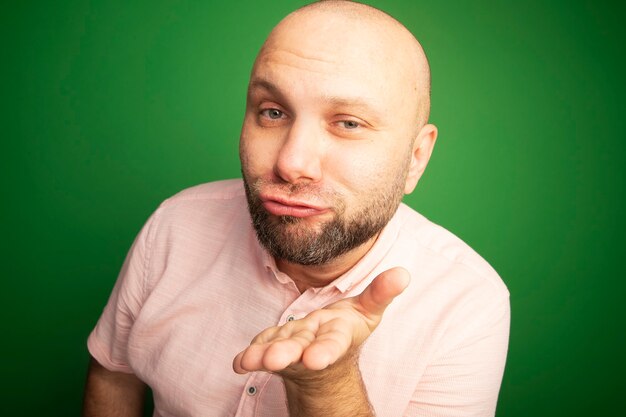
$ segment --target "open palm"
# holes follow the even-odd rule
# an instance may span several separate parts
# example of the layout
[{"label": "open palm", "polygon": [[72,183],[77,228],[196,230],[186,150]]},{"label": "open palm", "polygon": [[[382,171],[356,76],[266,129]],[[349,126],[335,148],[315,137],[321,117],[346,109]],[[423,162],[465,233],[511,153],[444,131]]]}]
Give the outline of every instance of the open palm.
[{"label": "open palm", "polygon": [[288,322],[284,325],[271,327],[258,334],[252,341],[250,345],[236,356],[233,362],[233,369],[240,374],[255,371],[279,372],[285,376],[302,372],[322,370],[333,364],[360,346],[374,330],[381,321],[385,308],[405,289],[409,281],[409,273],[404,269],[399,267],[390,269],[378,275],[360,295],[339,301],[319,310],[315,310],[302,319]]}]

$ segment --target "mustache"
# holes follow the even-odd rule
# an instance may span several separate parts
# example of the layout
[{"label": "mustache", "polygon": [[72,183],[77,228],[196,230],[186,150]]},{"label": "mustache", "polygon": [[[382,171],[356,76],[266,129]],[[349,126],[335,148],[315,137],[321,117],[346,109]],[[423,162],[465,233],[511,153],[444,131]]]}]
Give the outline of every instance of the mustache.
[{"label": "mustache", "polygon": [[306,195],[311,196],[320,196],[329,197],[333,199],[340,197],[340,194],[334,191],[329,190],[317,184],[299,183],[280,183],[269,180],[262,179],[258,179],[251,184],[252,191],[256,194],[260,193],[261,189],[268,191],[273,191],[288,195],[289,196],[302,196]]}]

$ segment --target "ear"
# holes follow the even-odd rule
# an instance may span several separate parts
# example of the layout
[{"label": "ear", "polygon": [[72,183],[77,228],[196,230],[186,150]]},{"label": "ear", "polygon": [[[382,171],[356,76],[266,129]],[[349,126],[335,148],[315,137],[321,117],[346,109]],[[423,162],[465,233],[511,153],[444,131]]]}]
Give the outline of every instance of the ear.
[{"label": "ear", "polygon": [[404,193],[409,194],[414,190],[428,163],[436,141],[438,131],[436,126],[431,124],[427,124],[422,127],[414,141],[412,151],[411,160],[405,185]]}]

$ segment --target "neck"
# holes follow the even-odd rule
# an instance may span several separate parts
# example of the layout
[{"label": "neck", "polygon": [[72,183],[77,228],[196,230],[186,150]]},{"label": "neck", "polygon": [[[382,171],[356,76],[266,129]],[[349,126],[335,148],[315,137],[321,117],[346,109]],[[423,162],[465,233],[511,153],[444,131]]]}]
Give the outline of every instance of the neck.
[{"label": "neck", "polygon": [[363,258],[372,247],[377,239],[378,234],[365,243],[350,251],[333,259],[327,263],[322,265],[302,265],[288,262],[278,258],[276,262],[278,269],[289,276],[295,283],[301,294],[309,288],[317,288],[326,286],[352,268],[359,260]]}]

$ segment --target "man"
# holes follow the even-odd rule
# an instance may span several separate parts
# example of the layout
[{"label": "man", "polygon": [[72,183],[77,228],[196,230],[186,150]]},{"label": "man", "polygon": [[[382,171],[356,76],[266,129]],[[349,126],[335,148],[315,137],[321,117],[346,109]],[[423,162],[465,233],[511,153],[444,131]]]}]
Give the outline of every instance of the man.
[{"label": "man", "polygon": [[506,355],[509,319],[508,292],[495,272],[475,253],[455,237],[400,203],[403,194],[412,192],[428,163],[437,135],[436,127],[428,123],[430,84],[428,62],[417,40],[398,21],[372,7],[345,1],[328,1],[311,4],[287,16],[270,34],[253,65],[240,144],[243,179],[201,185],[182,192],[163,203],[144,227],[133,245],[106,308],[87,344],[93,357],[86,388],[85,415],[140,415],[145,383],[153,389],[156,416],[493,416]]}]

